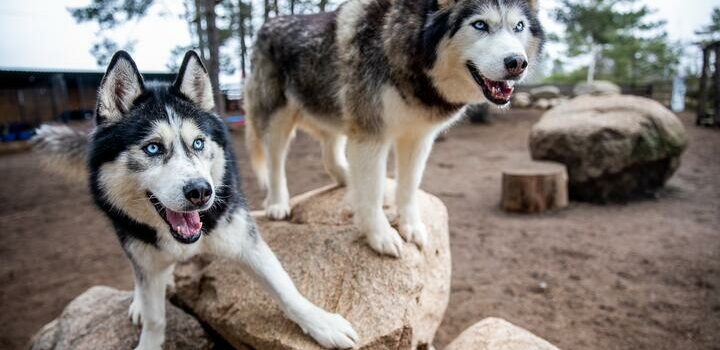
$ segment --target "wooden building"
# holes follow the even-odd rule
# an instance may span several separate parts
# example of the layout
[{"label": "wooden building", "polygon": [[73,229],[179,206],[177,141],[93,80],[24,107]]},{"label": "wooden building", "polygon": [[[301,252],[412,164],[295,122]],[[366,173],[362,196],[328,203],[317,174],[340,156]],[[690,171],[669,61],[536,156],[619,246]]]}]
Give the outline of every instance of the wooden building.
[{"label": "wooden building", "polygon": [[[0,127],[7,128],[14,126],[34,127],[44,122],[62,120],[89,118],[94,113],[96,93],[104,72],[76,71],[66,71],[16,70],[0,69]],[[173,81],[174,74],[166,73],[143,73],[145,80]]]}]

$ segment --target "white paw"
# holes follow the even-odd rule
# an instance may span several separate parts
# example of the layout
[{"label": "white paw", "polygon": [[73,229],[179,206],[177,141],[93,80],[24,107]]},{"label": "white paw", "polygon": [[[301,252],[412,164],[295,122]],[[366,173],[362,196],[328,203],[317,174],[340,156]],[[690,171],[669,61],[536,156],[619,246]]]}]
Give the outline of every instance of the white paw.
[{"label": "white paw", "polygon": [[405,222],[404,220],[400,220],[400,222],[398,226],[400,235],[408,242],[415,243],[418,248],[421,249],[426,245],[428,238],[426,226],[420,221],[416,220],[413,222]]},{"label": "white paw", "polygon": [[386,228],[372,231],[367,233],[367,237],[368,243],[372,249],[381,254],[385,255],[389,255],[397,258],[401,257],[404,243],[402,239],[398,234],[388,223]]},{"label": "white paw", "polygon": [[138,346],[136,346],[134,350],[162,350],[162,345],[155,345],[149,346],[151,345],[138,344]]},{"label": "white paw", "polygon": [[277,204],[271,204],[266,206],[265,212],[267,217],[272,220],[284,220],[290,216],[290,207],[288,203],[281,203]]},{"label": "white paw", "polygon": [[359,340],[359,337],[350,323],[341,316],[337,314],[327,312],[315,306],[308,312],[305,312],[298,324],[304,332],[310,336],[324,348],[333,349],[346,349],[354,347]]},{"label": "white paw", "polygon": [[139,299],[134,297],[131,303],[128,311],[128,315],[131,321],[134,325],[140,325],[142,322],[142,307]]}]

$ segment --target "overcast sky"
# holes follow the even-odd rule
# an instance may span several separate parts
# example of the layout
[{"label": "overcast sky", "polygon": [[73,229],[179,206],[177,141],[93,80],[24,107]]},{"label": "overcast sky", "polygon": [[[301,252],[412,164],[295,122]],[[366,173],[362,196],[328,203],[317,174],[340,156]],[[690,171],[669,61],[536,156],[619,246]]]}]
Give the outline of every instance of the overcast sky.
[{"label": "overcast sky", "polygon": [[[100,70],[89,50],[95,40],[98,25],[91,23],[77,25],[66,8],[87,5],[91,0],[22,0],[22,1],[0,1],[0,68],[64,69],[83,70]],[[137,40],[133,55],[142,71],[166,71],[171,50],[178,45],[187,45],[191,41],[187,23],[179,17],[183,14],[182,0],[160,0],[150,9],[150,14],[140,21],[128,24],[107,34],[119,41]],[[694,38],[693,31],[709,22],[711,9],[720,5],[720,0],[640,0],[658,11],[655,16],[667,21],[667,30],[671,38],[690,43]],[[559,31],[559,27],[548,19],[547,12],[555,6],[555,0],[539,0],[546,27],[552,31]],[[696,55],[695,50],[690,50],[689,55]]]}]

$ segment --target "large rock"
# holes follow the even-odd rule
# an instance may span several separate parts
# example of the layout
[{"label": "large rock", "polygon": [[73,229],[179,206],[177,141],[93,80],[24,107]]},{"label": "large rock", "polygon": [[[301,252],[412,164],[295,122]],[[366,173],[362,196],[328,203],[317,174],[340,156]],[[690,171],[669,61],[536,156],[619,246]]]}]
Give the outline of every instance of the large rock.
[{"label": "large rock", "polygon": [[527,92],[517,92],[513,94],[511,102],[512,107],[517,108],[526,108],[530,107],[532,103],[532,99],[530,94]]},{"label": "large rock", "polygon": [[[292,220],[279,222],[257,217],[260,231],[296,284],[303,295],[324,309],[341,314],[352,323],[361,338],[358,349],[409,349],[431,343],[448,303],[451,267],[448,237],[448,220],[446,208],[440,200],[423,192],[419,193],[418,201],[423,219],[428,228],[429,242],[421,252],[413,244],[406,244],[402,258],[396,259],[379,255],[369,248],[360,233],[352,224],[352,218],[343,201],[344,189],[324,188],[293,198]],[[285,318],[263,288],[247,275],[236,262],[204,257],[176,267],[177,300],[191,309],[201,319],[236,347],[245,346],[257,349],[319,349],[312,339],[302,333],[300,328]],[[388,180],[387,192],[392,195],[394,182]],[[392,212],[392,201],[385,200]]]},{"label": "large rock", "polygon": [[680,156],[687,144],[687,137],[681,121],[670,111],[657,102],[646,98],[620,95],[596,97],[583,95],[545,113],[539,122],[532,127],[529,141],[532,158],[557,161],[565,164],[568,169],[570,194],[572,198],[592,201],[625,200],[636,195],[647,194],[661,187],[679,166]]},{"label": "large rock", "polygon": [[546,86],[541,86],[534,88],[530,90],[530,94],[533,100],[544,99],[550,99],[560,97],[561,93],[558,87],[551,85],[544,85]]},{"label": "large rock", "polygon": [[502,319],[496,318],[486,318],[470,327],[463,332],[444,349],[447,350],[554,350],[559,350],[555,346],[524,329],[516,326]]},{"label": "large rock", "polygon": [[[91,288],[71,302],[64,310],[59,317],[46,325],[32,338],[31,350],[89,350],[93,349],[125,350],[134,348],[139,341],[140,327],[132,325],[128,316],[128,308],[132,299],[132,293],[102,286],[97,286]],[[167,327],[165,349],[214,349],[214,342],[201,326],[199,322],[178,308],[168,303],[166,307]]]},{"label": "large rock", "polygon": [[573,93],[575,96],[588,95],[595,95],[599,96],[610,95],[617,95],[621,94],[621,88],[617,85],[609,81],[596,80],[590,83],[583,82],[576,84],[573,89]]}]

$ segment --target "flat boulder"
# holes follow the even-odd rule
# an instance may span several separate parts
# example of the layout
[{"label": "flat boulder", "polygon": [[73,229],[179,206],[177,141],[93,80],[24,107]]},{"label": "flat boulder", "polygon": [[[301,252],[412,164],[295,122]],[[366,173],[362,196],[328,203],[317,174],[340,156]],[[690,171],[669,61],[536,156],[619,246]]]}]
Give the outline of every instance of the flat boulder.
[{"label": "flat boulder", "polygon": [[[97,349],[120,350],[132,349],[138,344],[141,328],[132,324],[128,316],[128,309],[132,299],[132,293],[127,291],[120,291],[106,286],[96,286],[89,289],[68,304],[59,317],[46,325],[34,336],[31,342],[31,350],[86,350]],[[168,303],[166,307],[167,327],[164,349],[214,349],[214,341],[206,332],[198,321],[180,309]]]},{"label": "flat boulder", "polygon": [[558,348],[541,338],[524,329],[514,325],[500,318],[486,318],[466,329],[444,349],[446,350],[555,350],[559,350]]},{"label": "flat boulder", "polygon": [[575,199],[600,202],[619,200],[623,201],[639,195],[650,194],[664,185],[679,166],[681,153],[685,150],[688,140],[683,124],[673,113],[658,102],[642,97],[619,95],[615,96],[582,96],[571,100],[545,113],[532,128],[529,139],[530,151],[534,159],[555,161],[565,164],[568,170],[570,197]]},{"label": "flat boulder", "polygon": [[517,108],[526,108],[530,107],[532,103],[532,99],[530,94],[527,92],[517,92],[512,95],[511,106]]},{"label": "flat boulder", "polygon": [[544,99],[548,99],[557,98],[561,96],[560,90],[557,86],[551,85],[546,85],[542,86],[536,87],[530,90],[530,94],[533,100]]},{"label": "flat boulder", "polygon": [[[422,192],[418,193],[418,202],[422,218],[428,229],[429,241],[422,250],[406,242],[402,257],[398,259],[379,255],[371,249],[352,223],[352,216],[344,202],[345,188],[325,187],[291,199],[293,209],[290,221],[270,221],[257,213],[256,218],[263,238],[271,247],[303,295],[322,308],[341,315],[351,322],[361,339],[357,349],[408,349],[431,344],[447,306],[450,290],[450,274],[451,270],[447,211],[440,199]],[[233,346],[260,349],[321,349],[318,345],[297,326],[286,318],[264,289],[242,270],[238,263],[219,258],[202,256],[176,267],[176,301],[191,309],[196,316],[211,327]],[[387,180],[386,207],[392,223],[394,208],[393,200],[394,181]]]},{"label": "flat boulder", "polygon": [[609,81],[600,80],[596,80],[590,83],[586,82],[577,83],[573,89],[573,93],[575,96],[588,95],[604,96],[605,95],[617,95],[621,94],[621,89],[618,85],[613,83]]}]

